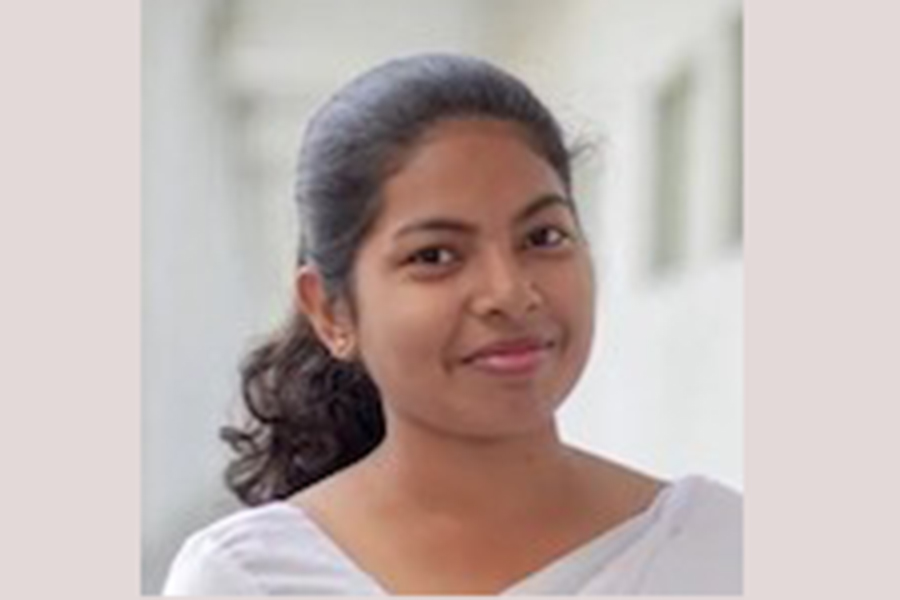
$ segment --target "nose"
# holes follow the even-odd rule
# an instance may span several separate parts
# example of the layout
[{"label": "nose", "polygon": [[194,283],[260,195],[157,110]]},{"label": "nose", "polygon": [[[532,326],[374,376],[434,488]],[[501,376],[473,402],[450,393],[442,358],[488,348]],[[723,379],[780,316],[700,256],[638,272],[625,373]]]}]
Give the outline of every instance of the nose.
[{"label": "nose", "polygon": [[478,270],[478,275],[471,303],[472,311],[480,317],[503,316],[515,320],[519,319],[538,309],[543,304],[544,300],[529,271],[512,252],[499,250],[484,253],[482,261],[482,268]]}]

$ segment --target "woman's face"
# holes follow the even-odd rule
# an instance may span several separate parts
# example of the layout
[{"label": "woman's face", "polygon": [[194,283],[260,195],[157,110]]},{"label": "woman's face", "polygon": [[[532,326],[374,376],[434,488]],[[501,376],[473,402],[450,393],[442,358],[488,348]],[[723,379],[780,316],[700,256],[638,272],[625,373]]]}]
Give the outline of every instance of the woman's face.
[{"label": "woman's face", "polygon": [[554,169],[525,143],[520,128],[502,121],[456,120],[439,124],[426,133],[401,169],[384,184],[382,211],[359,249],[354,270],[355,321],[353,326],[356,348],[382,394],[389,428],[411,423],[457,435],[488,437],[520,434],[548,426],[555,410],[574,385],[587,360],[593,332],[594,291],[590,257],[562,183]]}]

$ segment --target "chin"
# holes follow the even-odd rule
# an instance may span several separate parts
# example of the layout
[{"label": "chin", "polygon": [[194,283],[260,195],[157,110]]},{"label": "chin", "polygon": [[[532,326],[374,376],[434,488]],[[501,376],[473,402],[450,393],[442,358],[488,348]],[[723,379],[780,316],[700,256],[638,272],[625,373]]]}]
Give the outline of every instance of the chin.
[{"label": "chin", "polygon": [[496,396],[483,404],[495,403],[493,407],[478,406],[466,414],[457,414],[444,421],[445,427],[453,423],[452,428],[455,434],[485,439],[493,439],[526,435],[545,430],[554,426],[556,412],[562,402],[558,401],[549,403],[535,399],[510,398],[503,402],[497,402]]}]

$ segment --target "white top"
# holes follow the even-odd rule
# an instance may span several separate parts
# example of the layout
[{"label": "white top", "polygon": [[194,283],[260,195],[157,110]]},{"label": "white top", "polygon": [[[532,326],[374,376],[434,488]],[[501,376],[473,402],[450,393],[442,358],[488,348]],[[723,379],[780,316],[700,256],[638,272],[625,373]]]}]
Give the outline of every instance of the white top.
[{"label": "white top", "polygon": [[[664,488],[647,510],[561,557],[503,591],[502,595],[658,594],[742,594],[742,497],[732,490],[701,476],[683,477]],[[274,502],[235,513],[194,534],[185,542],[172,565],[162,595],[389,595],[372,576],[360,569],[299,507],[283,502]]]}]

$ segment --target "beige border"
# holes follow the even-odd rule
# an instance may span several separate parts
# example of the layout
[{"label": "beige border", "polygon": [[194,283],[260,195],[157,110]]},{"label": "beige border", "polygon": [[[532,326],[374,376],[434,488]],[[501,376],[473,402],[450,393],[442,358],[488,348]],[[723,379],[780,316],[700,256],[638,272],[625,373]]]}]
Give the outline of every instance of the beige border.
[{"label": "beige border", "polygon": [[0,8],[0,61],[2,76],[0,115],[0,259],[3,289],[0,318],[4,420],[2,435],[2,596],[10,598],[130,598],[138,588],[139,308],[139,3],[108,0],[103,2],[11,3]]}]

